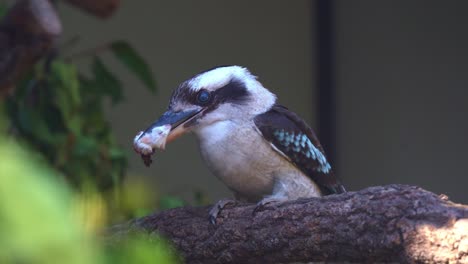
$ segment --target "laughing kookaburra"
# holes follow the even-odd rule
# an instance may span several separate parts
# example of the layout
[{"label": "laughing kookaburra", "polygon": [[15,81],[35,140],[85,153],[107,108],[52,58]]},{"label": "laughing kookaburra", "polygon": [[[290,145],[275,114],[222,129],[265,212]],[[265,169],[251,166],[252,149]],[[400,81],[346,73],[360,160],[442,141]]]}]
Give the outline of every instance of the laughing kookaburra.
[{"label": "laughing kookaburra", "polygon": [[[157,129],[167,127],[167,143],[187,132],[193,132],[197,137],[201,154],[209,169],[217,177],[233,192],[236,199],[251,202],[258,202],[258,206],[263,206],[267,203],[309,197],[319,197],[326,194],[343,193],[345,189],[335,176],[320,144],[314,132],[297,114],[278,104],[276,96],[262,85],[246,68],[235,66],[221,66],[201,73],[184,82],[173,92],[167,112],[163,114],[159,120],[137,136],[136,140],[140,140]],[[215,221],[218,214],[229,200],[221,200],[210,211],[211,220]],[[153,154],[151,147],[149,153]]]}]

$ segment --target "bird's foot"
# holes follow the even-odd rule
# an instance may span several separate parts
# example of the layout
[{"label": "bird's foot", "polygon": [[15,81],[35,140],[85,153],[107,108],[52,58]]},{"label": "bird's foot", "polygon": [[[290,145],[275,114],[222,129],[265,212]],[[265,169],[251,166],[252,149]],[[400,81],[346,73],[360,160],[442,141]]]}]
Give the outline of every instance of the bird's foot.
[{"label": "bird's foot", "polygon": [[287,200],[287,198],[285,197],[270,196],[264,198],[259,202],[256,204],[256,206],[253,211],[253,214],[255,214],[264,210],[270,205],[279,203],[283,202]]},{"label": "bird's foot", "polygon": [[209,214],[209,218],[210,222],[214,225],[217,223],[217,219],[221,211],[228,205],[232,205],[236,204],[236,200],[230,199],[223,199],[221,200],[220,200],[210,209]]}]

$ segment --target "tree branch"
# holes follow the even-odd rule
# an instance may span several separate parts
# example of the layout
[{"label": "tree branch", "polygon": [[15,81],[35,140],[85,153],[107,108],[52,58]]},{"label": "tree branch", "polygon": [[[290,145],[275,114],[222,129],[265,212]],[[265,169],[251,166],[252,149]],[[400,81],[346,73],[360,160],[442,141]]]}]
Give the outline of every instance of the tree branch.
[{"label": "tree branch", "polygon": [[468,206],[452,203],[444,196],[439,196],[418,187],[399,185],[391,185],[380,187],[372,187],[357,192],[293,201],[268,207],[252,216],[253,205],[242,204],[223,210],[217,225],[211,225],[208,220],[208,207],[200,208],[177,208],[135,220],[126,225],[117,226],[112,229],[112,239],[124,239],[129,233],[142,232],[150,236],[160,233],[172,241],[188,263],[285,263],[303,261],[399,262],[439,262],[468,263]]},{"label": "tree branch", "polygon": [[54,42],[61,32],[62,29],[60,21],[54,8],[48,0],[19,0],[9,10],[6,16],[0,23],[0,96],[3,96],[11,91],[14,83],[36,63],[40,59],[49,53],[53,49]]},{"label": "tree branch", "polygon": [[87,12],[98,17],[103,18],[107,18],[113,15],[120,5],[120,0],[66,0],[66,2]]}]

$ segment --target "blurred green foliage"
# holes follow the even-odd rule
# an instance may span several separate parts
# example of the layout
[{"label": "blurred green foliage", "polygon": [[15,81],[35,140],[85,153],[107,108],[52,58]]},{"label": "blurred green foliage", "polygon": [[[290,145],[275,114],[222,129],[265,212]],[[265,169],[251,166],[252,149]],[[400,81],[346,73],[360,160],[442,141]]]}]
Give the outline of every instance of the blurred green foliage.
[{"label": "blurred green foliage", "polygon": [[[88,78],[79,73],[75,65],[65,62],[59,57],[50,58],[37,64],[33,71],[17,85],[14,93],[7,101],[7,111],[11,124],[11,129],[22,141],[43,154],[50,164],[63,173],[67,180],[75,186],[80,187],[85,183],[94,182],[100,190],[111,188],[119,183],[125,172],[127,162],[123,151],[116,143],[110,126],[104,115],[103,108],[104,101],[107,97],[115,104],[121,102],[123,98],[122,84],[97,56],[93,56],[91,68],[92,76]],[[119,50],[119,56],[123,56],[128,52],[127,56],[134,58],[136,53],[127,43],[124,50]],[[127,63],[130,69],[148,68],[144,61],[138,60],[132,63]],[[148,79],[153,80],[148,70],[145,75]],[[153,91],[155,86],[148,86]]]},{"label": "blurred green foliage", "polygon": [[96,221],[95,214],[106,214],[97,192],[92,195],[75,192],[67,186],[65,182],[60,182],[53,171],[40,162],[42,157],[31,155],[18,146],[0,137],[0,154],[2,158],[0,162],[0,263],[84,263],[88,264],[99,263],[176,263],[177,259],[166,242],[159,238],[151,239],[135,237],[124,241],[112,247],[104,246],[101,240],[97,238],[94,231],[87,228],[86,221]]},{"label": "blurred green foliage", "polygon": [[0,144],[0,153],[2,157],[0,164],[0,263],[53,263],[57,261],[61,263],[89,263],[96,258],[93,244],[75,220],[69,209],[72,202],[72,193],[64,186],[51,177],[52,173],[45,168],[38,165],[32,156],[28,155],[19,148],[2,140]]},{"label": "blurred green foliage", "polygon": [[[35,65],[32,70],[15,85],[14,93],[0,103],[0,200],[0,263],[174,263],[178,260],[167,242],[159,238],[134,237],[111,247],[105,246],[98,235],[113,223],[148,214],[158,208],[170,208],[183,205],[183,201],[177,197],[159,196],[146,183],[133,179],[124,180],[127,164],[125,152],[116,142],[111,127],[104,114],[104,107],[109,100],[113,106],[125,100],[123,85],[100,56],[103,49],[95,52],[77,53],[90,61],[89,75],[83,74],[74,63],[75,57],[67,57],[58,46]],[[152,92],[156,92],[156,84],[148,64],[129,43],[119,40],[105,45],[104,50],[112,54]],[[0,2],[0,18],[8,11]]]}]

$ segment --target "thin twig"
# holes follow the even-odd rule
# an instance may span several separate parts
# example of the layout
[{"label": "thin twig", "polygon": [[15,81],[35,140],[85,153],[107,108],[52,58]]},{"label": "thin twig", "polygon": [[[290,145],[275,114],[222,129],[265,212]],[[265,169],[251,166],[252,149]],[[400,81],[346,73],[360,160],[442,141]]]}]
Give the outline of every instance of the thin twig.
[{"label": "thin twig", "polygon": [[63,52],[64,51],[68,49],[73,47],[74,46],[81,40],[81,36],[77,35],[66,40],[58,45],[59,50]]}]

